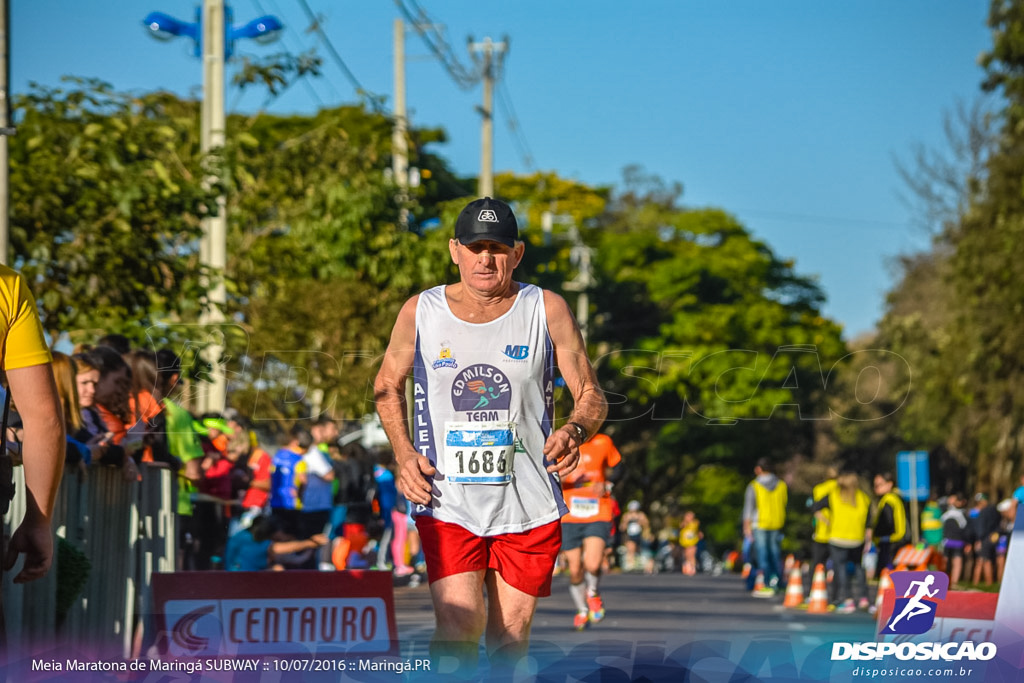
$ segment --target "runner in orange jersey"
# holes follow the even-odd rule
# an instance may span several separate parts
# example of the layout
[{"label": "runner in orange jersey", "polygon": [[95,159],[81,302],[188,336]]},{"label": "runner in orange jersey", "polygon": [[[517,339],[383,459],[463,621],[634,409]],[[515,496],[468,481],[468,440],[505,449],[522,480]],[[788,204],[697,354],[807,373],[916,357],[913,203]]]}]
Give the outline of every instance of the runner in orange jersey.
[{"label": "runner in orange jersey", "polygon": [[581,631],[591,622],[597,622],[604,618],[605,610],[599,590],[599,583],[606,544],[611,534],[613,521],[613,501],[610,495],[611,484],[621,478],[622,470],[621,456],[610,437],[604,434],[597,434],[580,446],[580,462],[576,470],[562,480],[563,496],[570,512],[562,518],[562,549],[567,560],[570,579],[570,593],[578,612],[574,618],[574,628]]}]

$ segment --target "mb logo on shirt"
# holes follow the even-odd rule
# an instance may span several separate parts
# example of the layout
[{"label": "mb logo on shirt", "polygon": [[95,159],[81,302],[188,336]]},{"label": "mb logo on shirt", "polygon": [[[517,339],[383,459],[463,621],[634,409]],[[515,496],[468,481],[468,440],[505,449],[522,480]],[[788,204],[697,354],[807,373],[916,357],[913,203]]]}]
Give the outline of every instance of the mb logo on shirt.
[{"label": "mb logo on shirt", "polygon": [[948,577],[944,572],[922,571],[906,572],[892,572],[891,577],[897,598],[890,619],[880,632],[887,634],[923,634],[933,626],[939,600],[945,599],[948,589]]},{"label": "mb logo on shirt", "polygon": [[529,354],[529,346],[523,345],[507,345],[502,353],[506,356],[514,360],[525,360]]}]

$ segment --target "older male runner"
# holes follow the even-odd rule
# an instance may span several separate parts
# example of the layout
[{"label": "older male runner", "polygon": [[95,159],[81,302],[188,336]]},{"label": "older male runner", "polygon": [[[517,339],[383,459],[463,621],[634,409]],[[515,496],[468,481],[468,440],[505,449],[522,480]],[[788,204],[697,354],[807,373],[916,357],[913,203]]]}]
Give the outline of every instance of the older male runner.
[{"label": "older male runner", "polygon": [[[494,662],[498,653],[512,660],[526,651],[537,598],[549,595],[554,562],[560,546],[560,517],[567,512],[558,478],[572,472],[579,458],[578,447],[599,428],[608,410],[577,325],[563,297],[511,278],[524,253],[514,213],[506,203],[486,197],[469,203],[460,214],[448,249],[461,277],[457,284],[429,289],[410,299],[400,312],[375,385],[378,411],[397,458],[397,485],[413,505],[426,559],[437,624],[432,648],[435,654],[455,654],[464,666],[475,664],[479,638],[486,631],[486,644]],[[565,425],[554,429],[554,391],[557,368],[575,400],[573,411]],[[413,436],[410,440],[406,414],[405,381],[413,373]]]}]

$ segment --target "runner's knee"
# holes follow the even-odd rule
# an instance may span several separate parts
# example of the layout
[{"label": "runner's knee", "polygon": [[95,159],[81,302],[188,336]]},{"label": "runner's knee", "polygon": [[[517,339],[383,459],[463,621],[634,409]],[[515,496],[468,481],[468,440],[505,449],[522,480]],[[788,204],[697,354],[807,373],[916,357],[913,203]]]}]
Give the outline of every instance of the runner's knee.
[{"label": "runner's knee", "polygon": [[482,606],[478,608],[463,604],[443,604],[435,606],[438,639],[444,641],[464,641],[468,640],[477,641],[483,633],[487,622],[487,616]]}]

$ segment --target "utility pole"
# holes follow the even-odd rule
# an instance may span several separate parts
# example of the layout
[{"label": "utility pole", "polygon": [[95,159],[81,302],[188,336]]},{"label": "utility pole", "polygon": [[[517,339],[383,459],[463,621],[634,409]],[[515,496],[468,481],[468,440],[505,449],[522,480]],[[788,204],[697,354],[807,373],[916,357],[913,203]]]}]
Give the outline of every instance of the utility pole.
[{"label": "utility pole", "polygon": [[[206,155],[225,146],[225,61],[232,54],[234,42],[240,38],[258,39],[265,43],[273,40],[285,28],[276,17],[269,15],[259,17],[240,27],[232,26],[232,15],[224,0],[204,0],[197,10],[197,23],[184,22],[162,12],[150,12],[142,22],[154,38],[164,40],[185,35],[195,42],[195,55],[202,58],[203,86],[200,133],[202,154]],[[200,412],[222,412],[226,403],[226,373],[222,359],[224,351],[222,330],[218,327],[223,323],[226,292],[223,278],[226,264],[227,204],[221,166],[204,180],[209,183],[220,183],[222,188],[217,198],[217,215],[204,218],[200,249],[200,264],[209,271],[203,283],[207,291],[207,304],[200,315],[201,332],[209,343],[204,352],[204,357],[211,367],[211,382],[198,384],[195,404]]]},{"label": "utility pole", "polygon": [[9,220],[10,216],[9,199],[9,157],[8,136],[14,134],[14,129],[10,127],[10,115],[9,86],[10,79],[9,56],[10,52],[9,35],[9,0],[0,0],[0,51],[0,100],[0,264],[9,264]]},{"label": "utility pole", "polygon": [[[469,47],[472,58],[479,66],[483,81],[483,103],[478,109],[482,117],[481,130],[481,166],[478,187],[478,196],[494,196],[493,175],[493,94],[494,84],[499,75],[508,44],[508,37],[503,38],[502,42],[496,43],[488,36],[480,43],[469,41]],[[476,57],[479,52],[483,57]]]},{"label": "utility pole", "polygon": [[[394,124],[392,141],[393,173],[398,189],[397,200],[400,206],[399,213],[399,224],[402,229],[408,229],[409,212],[407,207],[409,178],[408,160],[407,119],[405,74],[405,33],[404,22],[400,19],[395,19],[393,25],[394,113]],[[411,438],[414,424],[414,394],[413,377],[407,377],[405,390],[407,405],[408,424]]]},{"label": "utility pole", "polygon": [[[221,358],[225,349],[219,337],[220,331],[212,331],[211,327],[223,323],[226,294],[223,278],[226,262],[227,209],[226,196],[222,190],[217,199],[217,215],[205,218],[200,251],[201,262],[214,272],[213,280],[207,283],[208,305],[204,308],[200,321],[203,330],[207,331],[210,344],[204,353],[211,367],[211,382],[200,384],[199,406],[202,412],[222,412],[226,404],[226,372]],[[201,148],[204,155],[225,146],[225,33],[226,21],[224,0],[204,0],[202,19],[203,100],[201,114]]]},{"label": "utility pole", "polygon": [[400,206],[399,219],[401,229],[408,229],[408,155],[405,71],[405,36],[404,21],[395,18],[393,26],[394,112],[394,123],[392,141],[393,173],[398,189],[397,200]]},{"label": "utility pole", "polygon": [[551,211],[543,211],[541,219],[545,246],[550,245],[553,237],[553,228],[555,223],[568,226],[567,237],[571,243],[570,262],[578,268],[577,276],[573,279],[564,283],[563,288],[568,291],[578,292],[576,317],[585,341],[588,336],[589,312],[589,298],[588,291],[595,283],[592,264],[592,250],[583,241],[573,218],[570,214],[555,214]]},{"label": "utility pole", "polygon": [[584,340],[588,338],[589,326],[589,300],[588,289],[592,287],[594,283],[592,267],[592,250],[583,243],[577,227],[572,225],[569,231],[569,237],[573,245],[570,252],[570,261],[577,266],[579,272],[574,280],[565,283],[564,288],[568,290],[578,292],[576,317]]}]

